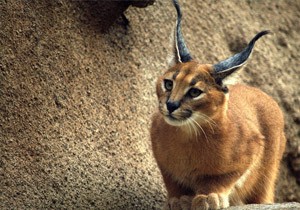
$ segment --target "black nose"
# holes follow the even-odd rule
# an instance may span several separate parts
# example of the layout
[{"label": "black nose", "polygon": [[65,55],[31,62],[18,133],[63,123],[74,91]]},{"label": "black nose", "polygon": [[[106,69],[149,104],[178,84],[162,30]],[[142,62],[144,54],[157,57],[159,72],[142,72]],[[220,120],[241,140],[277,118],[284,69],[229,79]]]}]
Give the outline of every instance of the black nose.
[{"label": "black nose", "polygon": [[168,111],[171,113],[180,107],[180,102],[178,101],[167,101],[167,103],[166,103]]}]

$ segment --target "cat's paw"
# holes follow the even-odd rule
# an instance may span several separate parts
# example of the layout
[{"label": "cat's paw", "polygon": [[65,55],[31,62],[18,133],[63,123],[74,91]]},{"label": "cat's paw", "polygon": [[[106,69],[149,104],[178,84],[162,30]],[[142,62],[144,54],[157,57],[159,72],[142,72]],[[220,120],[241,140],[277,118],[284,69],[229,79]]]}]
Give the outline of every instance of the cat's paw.
[{"label": "cat's paw", "polygon": [[164,207],[163,206],[163,210],[190,210],[191,208],[193,197],[189,196],[181,196],[180,199],[174,197],[169,199],[166,203]]},{"label": "cat's paw", "polygon": [[192,205],[191,209],[194,210],[215,210],[229,207],[229,203],[228,196],[227,196],[220,194],[214,193],[212,193],[208,195],[196,195],[192,201]]}]

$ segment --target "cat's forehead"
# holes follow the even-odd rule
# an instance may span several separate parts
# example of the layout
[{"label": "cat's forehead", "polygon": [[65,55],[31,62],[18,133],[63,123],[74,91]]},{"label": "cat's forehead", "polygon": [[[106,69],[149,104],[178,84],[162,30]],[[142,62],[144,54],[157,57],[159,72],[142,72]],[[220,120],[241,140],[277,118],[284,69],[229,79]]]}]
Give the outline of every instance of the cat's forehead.
[{"label": "cat's forehead", "polygon": [[186,63],[181,63],[177,64],[168,70],[164,75],[165,78],[168,79],[176,81],[184,81],[192,85],[196,84],[199,81],[209,82],[213,82],[213,79],[210,73],[211,69],[211,65],[204,64],[200,64],[195,62],[188,62]]}]

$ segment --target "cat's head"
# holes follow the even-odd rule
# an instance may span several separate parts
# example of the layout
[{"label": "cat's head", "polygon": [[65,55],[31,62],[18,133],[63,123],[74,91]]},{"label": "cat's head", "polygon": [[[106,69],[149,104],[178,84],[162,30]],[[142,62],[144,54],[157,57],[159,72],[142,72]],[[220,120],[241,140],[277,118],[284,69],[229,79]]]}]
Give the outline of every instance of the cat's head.
[{"label": "cat's head", "polygon": [[193,61],[183,63],[178,63],[172,67],[158,79],[156,90],[159,101],[159,110],[164,117],[167,123],[176,126],[180,126],[193,121],[200,123],[202,118],[204,122],[211,119],[218,112],[218,108],[224,104],[226,98],[224,93],[228,90],[226,88],[216,83],[215,79],[212,75],[212,65],[202,65]]},{"label": "cat's head", "polygon": [[269,31],[262,31],[256,35],[242,51],[214,65],[200,64],[192,58],[186,45],[181,32],[181,12],[177,0],[173,0],[173,2],[177,12],[177,22],[175,30],[173,59],[170,67],[158,80],[156,89],[159,102],[159,109],[167,123],[176,126],[180,126],[192,122],[199,123],[208,121],[214,118],[214,116],[223,112],[226,107],[226,94],[228,91],[227,87],[223,84],[223,80],[236,71],[245,64],[251,53],[256,41],[261,37],[269,33]]}]

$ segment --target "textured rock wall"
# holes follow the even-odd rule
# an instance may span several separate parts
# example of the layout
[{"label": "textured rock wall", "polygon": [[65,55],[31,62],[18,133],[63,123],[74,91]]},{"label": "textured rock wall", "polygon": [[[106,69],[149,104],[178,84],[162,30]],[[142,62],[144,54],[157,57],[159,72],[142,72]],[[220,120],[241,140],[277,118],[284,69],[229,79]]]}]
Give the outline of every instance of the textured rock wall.
[{"label": "textured rock wall", "polygon": [[[169,38],[175,22],[175,12],[170,1],[157,0],[155,4],[144,9],[129,7],[125,14],[130,23],[129,27],[125,28],[123,19],[116,20],[105,34],[101,33],[106,23],[101,15],[99,4],[92,1],[9,1],[0,1],[0,182],[0,209],[88,208],[105,209],[158,209],[164,200],[165,192],[158,170],[151,153],[149,142],[149,128],[151,116],[156,107],[155,86],[156,77],[165,70],[167,57],[171,49]],[[276,99],[285,113],[288,143],[285,161],[282,165],[277,193],[277,201],[300,201],[300,188],[294,176],[297,172],[300,150],[299,122],[300,116],[299,89],[300,83],[298,63],[299,65],[300,1],[194,1],[181,0],[184,16],[183,31],[191,51],[201,62],[212,63],[222,59],[237,51],[257,32],[263,29],[271,29],[275,34],[259,41],[252,57],[247,66],[240,73],[242,80],[247,83],[261,88]],[[289,170],[289,166],[294,166],[294,171]]]}]

